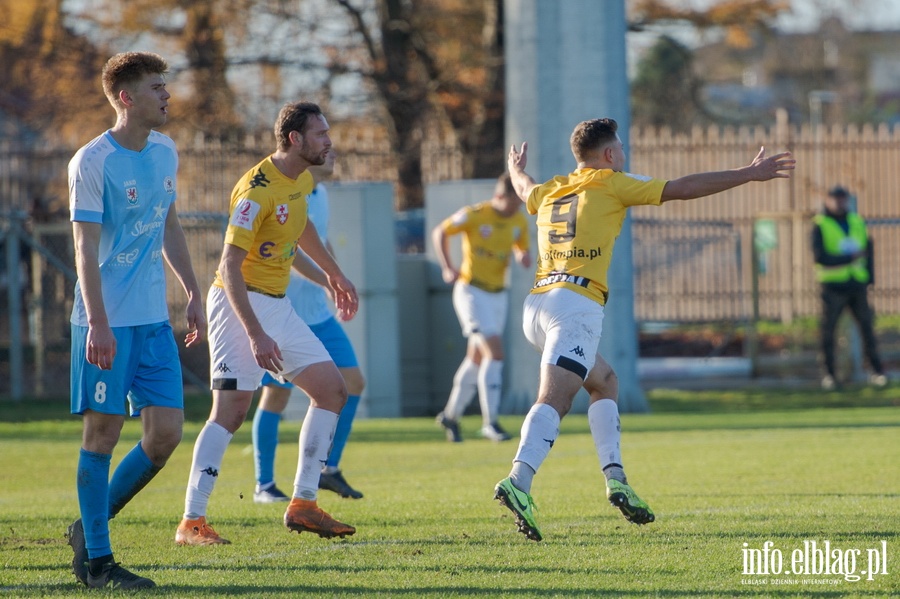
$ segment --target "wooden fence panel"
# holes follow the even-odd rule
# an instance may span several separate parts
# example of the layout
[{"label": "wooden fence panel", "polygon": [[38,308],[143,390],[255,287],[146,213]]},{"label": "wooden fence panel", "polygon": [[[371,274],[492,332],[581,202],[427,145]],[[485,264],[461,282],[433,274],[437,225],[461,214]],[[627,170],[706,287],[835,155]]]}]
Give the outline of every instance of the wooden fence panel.
[{"label": "wooden fence panel", "polygon": [[[705,199],[632,209],[635,222],[635,267],[644,272],[655,272],[657,278],[638,277],[636,307],[639,319],[700,321],[744,317],[749,313],[750,274],[753,223],[760,217],[776,219],[779,244],[766,259],[769,270],[760,280],[762,316],[782,320],[815,313],[817,300],[808,241],[810,219],[821,204],[823,192],[834,183],[844,184],[858,197],[859,212],[873,224],[878,282],[872,297],[880,313],[900,314],[900,278],[896,258],[900,243],[900,129],[883,125],[821,127],[814,132],[807,124],[797,127],[781,122],[776,127],[698,127],[685,134],[674,134],[668,129],[632,129],[629,139],[630,171],[667,179],[695,172],[726,169],[748,164],[763,144],[770,153],[790,149],[799,163],[792,179],[765,183],[752,183]],[[0,214],[31,213],[34,223],[68,219],[66,165],[75,149],[19,146],[14,140],[0,143]],[[234,181],[273,148],[269,134],[227,143],[198,139],[180,139],[179,213],[224,214]],[[396,176],[385,131],[376,128],[337,124],[332,131],[338,154],[336,177],[340,181],[394,180]],[[424,167],[427,182],[461,178],[463,160],[447,134],[426,131]],[[675,252],[680,252],[671,272],[660,272],[654,253]],[[734,238],[727,242],[719,236],[721,223],[727,223]],[[735,270],[725,275],[725,255]],[[674,247],[661,246],[661,239]]]}]

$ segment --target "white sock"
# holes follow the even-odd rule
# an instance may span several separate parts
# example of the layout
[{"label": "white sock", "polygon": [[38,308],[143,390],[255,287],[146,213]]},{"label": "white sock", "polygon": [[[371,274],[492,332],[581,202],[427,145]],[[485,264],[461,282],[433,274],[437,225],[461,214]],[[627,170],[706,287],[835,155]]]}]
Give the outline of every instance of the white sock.
[{"label": "white sock", "polygon": [[323,409],[310,406],[304,419],[299,437],[299,454],[298,465],[295,477],[293,497],[311,500],[317,499],[318,486],[322,469],[326,464],[338,418],[338,414]]},{"label": "white sock", "polygon": [[512,469],[510,473],[510,477],[511,481],[516,488],[530,494],[535,471],[527,464],[523,462],[515,461]]},{"label": "white sock", "polygon": [[591,404],[588,410],[588,421],[602,470],[607,479],[613,478],[627,484],[623,470],[620,443],[621,434],[619,413],[617,403],[611,399],[602,399]]},{"label": "white sock", "polygon": [[483,421],[485,425],[491,424],[497,420],[501,398],[503,361],[484,358],[481,363],[478,374],[478,389]]},{"label": "white sock", "polygon": [[220,425],[216,423],[208,421],[203,428],[198,436],[194,446],[192,464],[186,493],[184,518],[195,519],[205,515],[209,499],[217,479],[225,451],[233,435]]},{"label": "white sock", "polygon": [[477,391],[479,367],[467,357],[462,362],[454,375],[453,384],[449,398],[444,410],[444,414],[447,418],[458,421],[465,411]]},{"label": "white sock", "polygon": [[[522,462],[526,464],[536,473],[547,456],[559,433],[560,416],[556,409],[547,404],[538,403],[531,408],[526,416],[521,429],[521,438],[514,462]],[[527,488],[522,490],[528,492]]]}]

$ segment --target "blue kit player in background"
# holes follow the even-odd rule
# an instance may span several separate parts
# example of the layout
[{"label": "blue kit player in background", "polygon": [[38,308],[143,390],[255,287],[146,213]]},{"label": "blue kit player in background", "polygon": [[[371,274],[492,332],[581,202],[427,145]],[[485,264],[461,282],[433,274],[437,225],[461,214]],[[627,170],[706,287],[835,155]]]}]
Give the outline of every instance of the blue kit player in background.
[{"label": "blue kit player in background", "polygon": [[[297,313],[321,341],[343,377],[347,388],[348,397],[337,422],[330,452],[319,481],[319,488],[332,491],[346,498],[360,499],[364,495],[350,486],[343,477],[339,464],[350,433],[365,382],[353,348],[347,336],[334,314],[334,305],[330,298],[327,280],[323,272],[299,251],[293,265],[304,277],[293,272],[286,293]],[[274,465],[281,416],[288,402],[294,385],[289,382],[282,382],[266,372],[262,381],[263,389],[253,422],[252,433],[256,478],[254,501],[258,503],[271,503],[291,499],[274,484]],[[307,214],[327,249],[333,254],[327,235],[330,209],[326,187],[319,183],[307,198]],[[330,149],[325,164],[308,167],[318,183],[333,176],[335,152]]]},{"label": "blue kit player in background", "polygon": [[[68,528],[69,543],[74,550],[73,569],[78,580],[90,588],[153,588],[156,583],[125,570],[113,560],[108,522],[159,472],[181,440],[183,419],[183,382],[178,350],[169,321],[163,260],[168,263],[187,293],[188,347],[204,339],[206,323],[201,297],[175,207],[178,155],[172,139],[153,130],[166,123],[169,95],[164,77],[168,69],[164,58],[152,53],[128,52],[110,57],[102,72],[103,90],[117,113],[116,125],[81,148],[69,163],[68,172],[77,275],[71,324],[71,412],[83,415],[83,440],[77,468],[77,490],[81,517]],[[125,420],[127,397],[131,416],[140,416],[144,433],[141,440],[122,460],[109,480],[111,458]]]}]

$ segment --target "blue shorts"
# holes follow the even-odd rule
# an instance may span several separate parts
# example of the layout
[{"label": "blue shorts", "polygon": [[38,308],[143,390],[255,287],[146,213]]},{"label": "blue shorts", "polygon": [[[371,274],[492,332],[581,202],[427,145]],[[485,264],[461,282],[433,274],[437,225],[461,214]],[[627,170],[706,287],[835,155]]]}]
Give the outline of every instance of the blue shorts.
[{"label": "blue shorts", "polygon": [[144,407],[155,406],[183,409],[183,381],[178,349],[169,322],[128,327],[117,327],[111,328],[118,344],[111,370],[102,370],[86,361],[86,341],[89,327],[71,325],[71,413],[81,414],[88,409],[105,414],[124,415],[126,398],[130,405],[130,416],[138,416]]},{"label": "blue shorts", "polygon": [[[338,368],[351,368],[358,367],[358,361],[351,343],[340,323],[333,317],[327,320],[309,327],[314,334],[322,343],[333,361]],[[290,388],[294,386],[289,382],[283,382],[266,372],[260,385],[274,385],[284,388]]]}]

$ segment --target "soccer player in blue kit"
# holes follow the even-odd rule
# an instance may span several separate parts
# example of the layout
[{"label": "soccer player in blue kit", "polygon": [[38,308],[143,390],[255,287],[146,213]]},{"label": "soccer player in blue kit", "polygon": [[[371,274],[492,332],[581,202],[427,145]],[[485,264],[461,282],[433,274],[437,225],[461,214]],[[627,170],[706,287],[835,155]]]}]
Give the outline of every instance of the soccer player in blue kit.
[{"label": "soccer player in blue kit", "polygon": [[[108,523],[163,467],[181,439],[183,420],[183,382],[178,350],[169,321],[164,263],[165,259],[187,293],[187,347],[199,342],[205,337],[206,323],[200,292],[175,206],[178,157],[173,140],[153,129],[166,123],[170,95],[166,89],[167,62],[155,53],[129,52],[111,56],[102,71],[103,90],[118,115],[114,126],[82,147],[70,161],[68,172],[77,276],[71,320],[71,412],[83,415],[83,440],[77,467],[77,490],[81,517],[68,528],[69,543],[74,550],[73,571],[80,582],[91,588],[111,587],[125,589],[152,588],[156,583],[122,568],[113,558]],[[130,406],[130,416],[140,416],[144,433],[140,442],[122,459],[110,479],[111,458],[125,420],[126,397]]]}]

